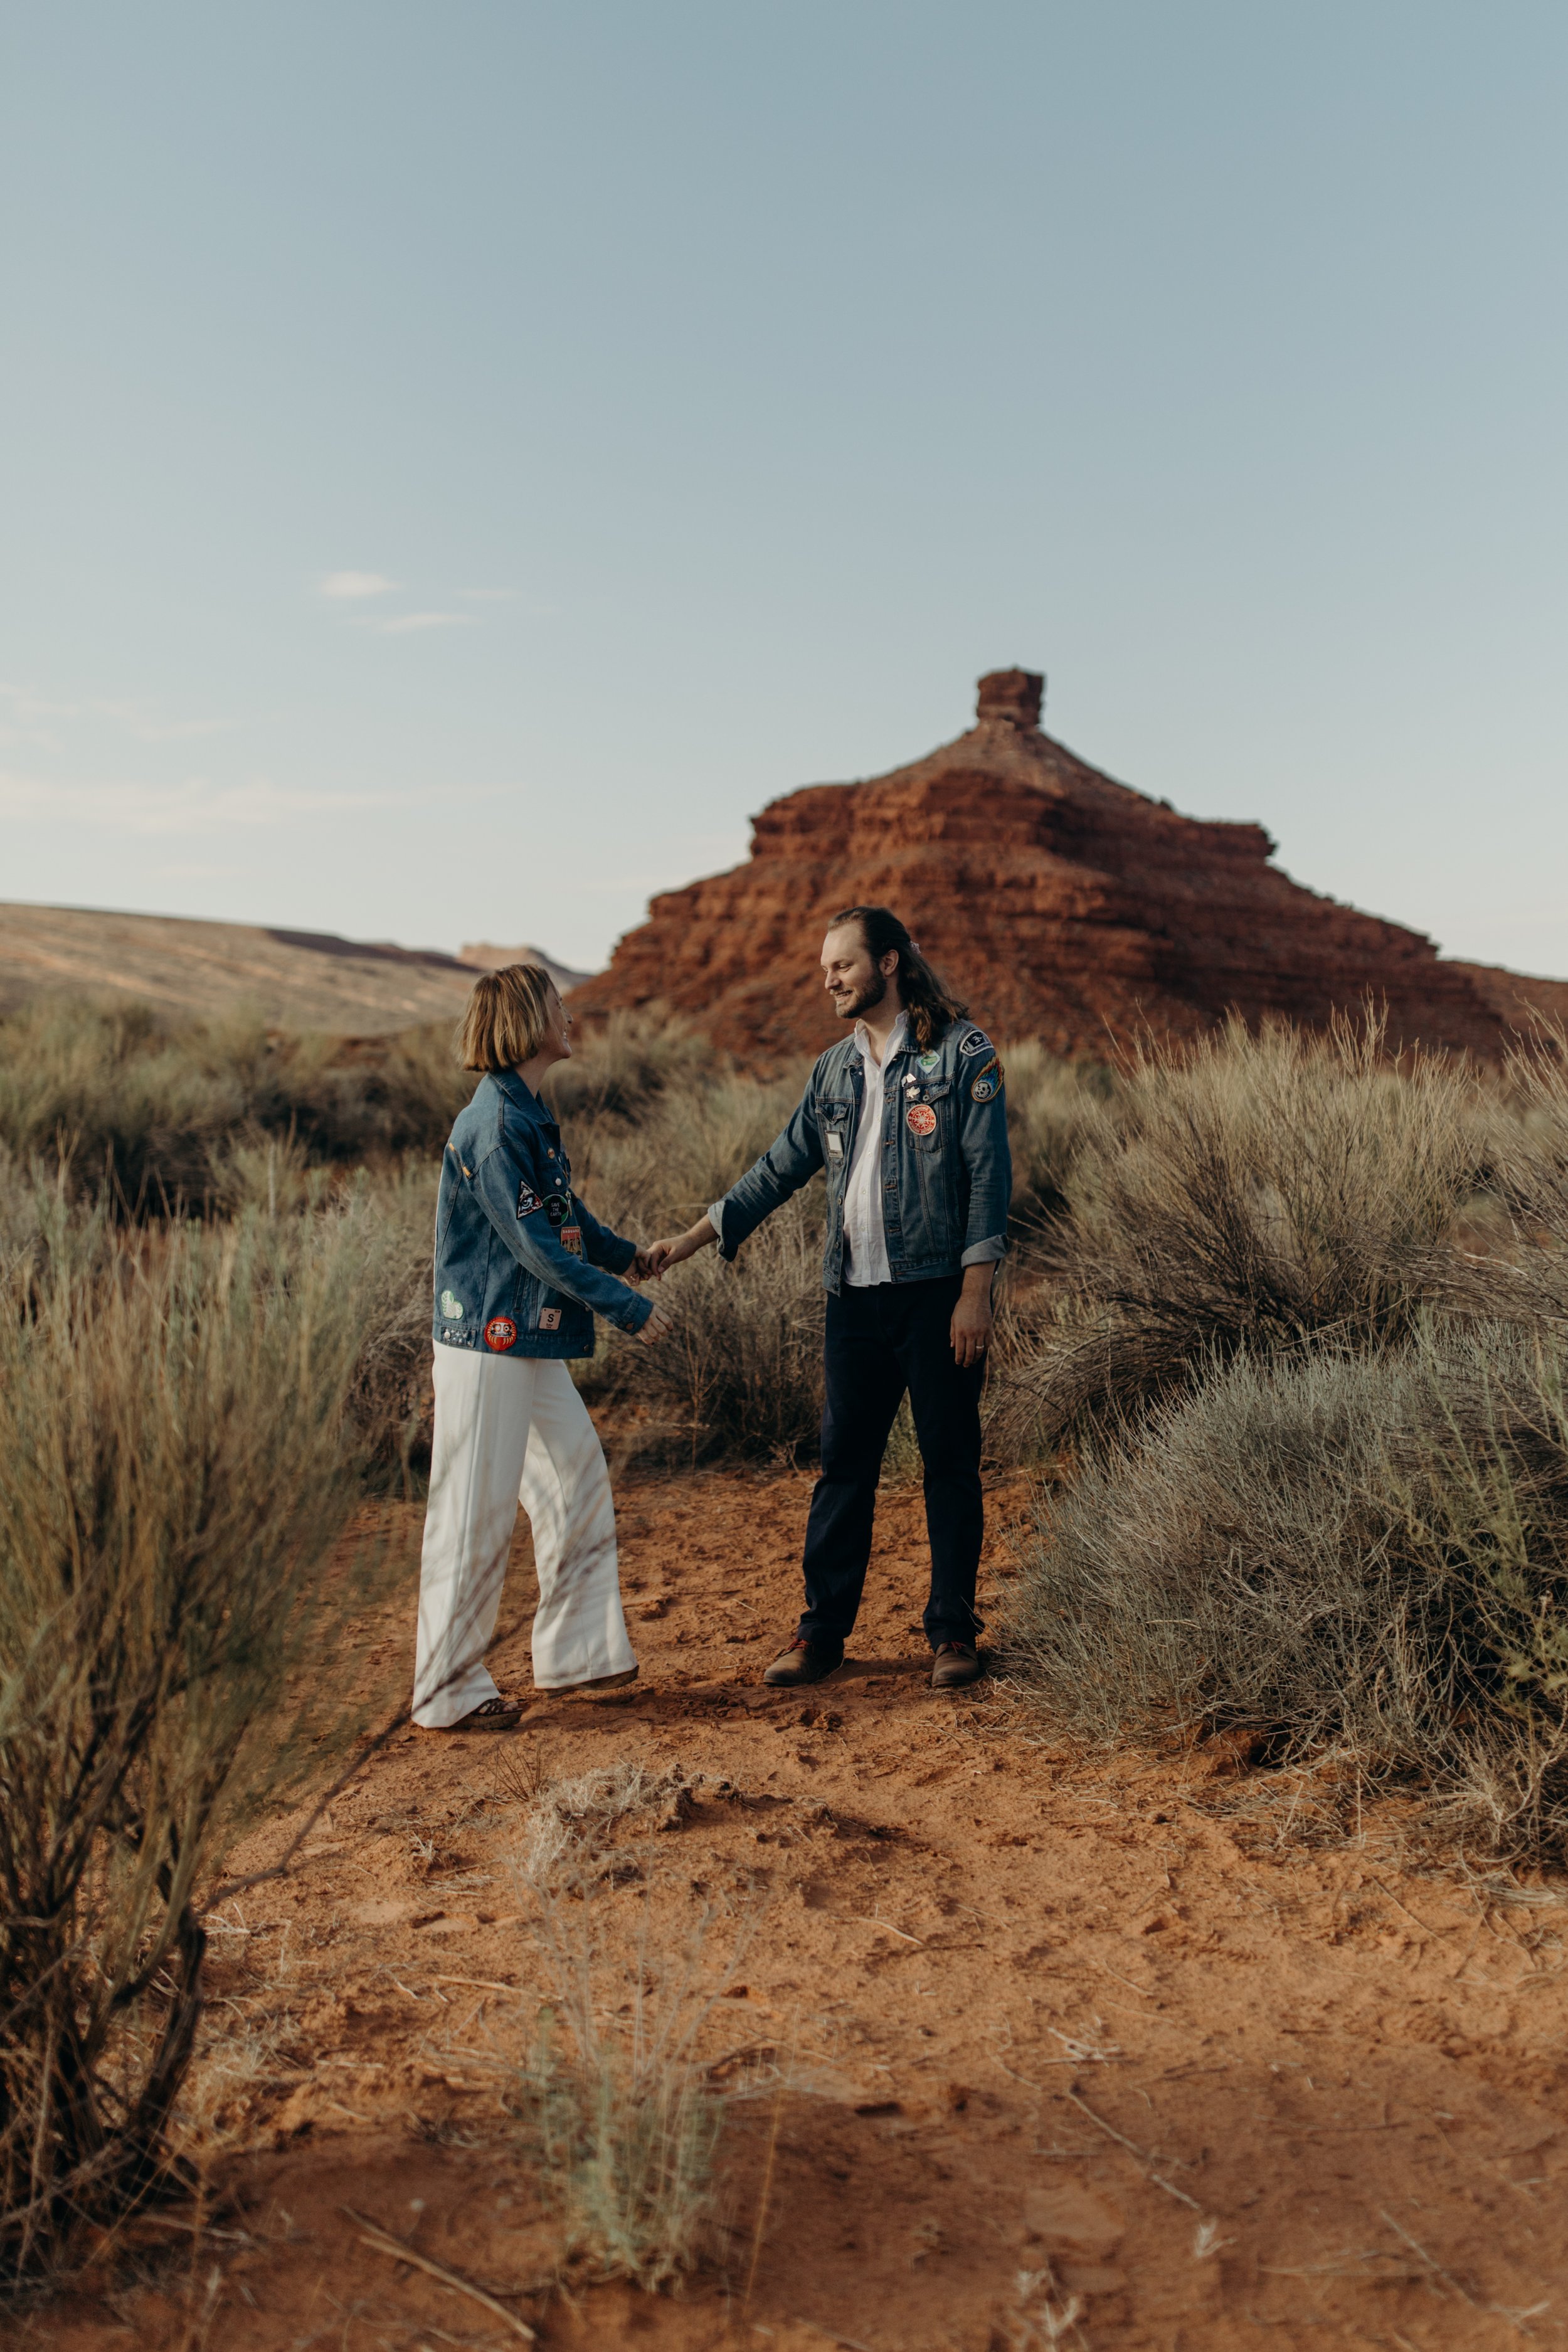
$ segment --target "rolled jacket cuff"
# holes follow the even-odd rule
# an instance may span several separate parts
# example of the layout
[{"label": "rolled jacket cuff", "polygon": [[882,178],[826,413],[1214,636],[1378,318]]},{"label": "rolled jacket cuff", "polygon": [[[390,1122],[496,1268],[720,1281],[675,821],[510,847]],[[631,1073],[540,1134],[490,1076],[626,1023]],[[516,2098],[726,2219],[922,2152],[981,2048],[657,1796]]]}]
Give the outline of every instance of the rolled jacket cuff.
[{"label": "rolled jacket cuff", "polygon": [[736,1252],[726,1244],[723,1218],[727,1196],[710,1205],[707,1212],[708,1219],[719,1238],[719,1254],[721,1259],[731,1259]]},{"label": "rolled jacket cuff", "polygon": [[1005,1237],[998,1235],[976,1243],[964,1249],[960,1264],[964,1267],[998,1262],[1005,1254]]}]

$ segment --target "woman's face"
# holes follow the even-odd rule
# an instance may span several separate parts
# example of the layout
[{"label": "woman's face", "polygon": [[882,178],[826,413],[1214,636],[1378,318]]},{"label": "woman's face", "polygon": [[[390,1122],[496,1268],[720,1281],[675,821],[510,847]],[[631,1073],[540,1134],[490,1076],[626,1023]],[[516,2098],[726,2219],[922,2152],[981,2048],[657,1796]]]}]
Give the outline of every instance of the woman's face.
[{"label": "woman's face", "polygon": [[542,1049],[553,1062],[571,1058],[573,1050],[570,1039],[571,1017],[552,982],[548,989],[546,1026]]}]

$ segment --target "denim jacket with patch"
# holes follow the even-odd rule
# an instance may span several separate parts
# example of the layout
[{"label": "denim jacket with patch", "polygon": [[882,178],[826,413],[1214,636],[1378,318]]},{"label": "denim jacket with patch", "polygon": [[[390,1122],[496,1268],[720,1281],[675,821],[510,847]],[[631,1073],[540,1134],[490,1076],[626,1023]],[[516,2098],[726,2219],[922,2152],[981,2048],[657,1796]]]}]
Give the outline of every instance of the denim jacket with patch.
[{"label": "denim jacket with patch", "polygon": [[[1003,1257],[1012,1180],[1002,1065],[987,1035],[972,1022],[961,1018],[931,1048],[922,1051],[907,1031],[885,1064],[880,1188],[889,1272],[895,1283],[936,1278]],[[863,1069],[858,1042],[851,1035],[819,1056],[795,1114],[775,1141],[709,1213],[720,1231],[720,1255],[730,1259],[756,1227],[820,1169],[826,1171],[828,1214],[824,1263],[825,1286],[837,1294],[844,1277],[844,1198],[863,1098]]]},{"label": "denim jacket with patch", "polygon": [[635,1256],[636,1244],[597,1223],[571,1188],[571,1169],[554,1117],[513,1072],[488,1072],[454,1126],[444,1157],[438,1195],[436,1240],[434,1339],[446,1346],[539,1358],[577,1358],[594,1353],[595,1313],[630,1333],[640,1329],[652,1311],[652,1303],[618,1279]]}]

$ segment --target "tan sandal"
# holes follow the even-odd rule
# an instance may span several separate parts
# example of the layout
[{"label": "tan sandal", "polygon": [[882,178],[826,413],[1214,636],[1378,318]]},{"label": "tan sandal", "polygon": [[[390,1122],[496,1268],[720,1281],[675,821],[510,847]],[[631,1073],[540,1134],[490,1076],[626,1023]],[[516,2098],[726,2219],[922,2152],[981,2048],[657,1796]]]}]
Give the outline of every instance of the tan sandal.
[{"label": "tan sandal", "polygon": [[448,1732],[497,1731],[510,1730],[519,1723],[523,1710],[521,1703],[508,1699],[497,1694],[449,1726],[426,1727]]}]

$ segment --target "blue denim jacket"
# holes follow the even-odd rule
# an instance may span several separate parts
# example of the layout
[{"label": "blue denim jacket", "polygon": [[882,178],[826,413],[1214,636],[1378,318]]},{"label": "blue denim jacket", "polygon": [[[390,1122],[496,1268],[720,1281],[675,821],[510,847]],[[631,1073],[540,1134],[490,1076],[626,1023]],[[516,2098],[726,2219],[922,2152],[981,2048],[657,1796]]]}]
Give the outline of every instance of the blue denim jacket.
[{"label": "blue denim jacket", "polygon": [[636,1244],[598,1223],[571,1190],[571,1170],[555,1118],[514,1072],[488,1072],[455,1123],[443,1160],[436,1221],[434,1339],[447,1346],[552,1359],[582,1357],[594,1353],[595,1312],[628,1332],[639,1330],[652,1311],[651,1302],[617,1279],[635,1256]]},{"label": "blue denim jacket", "polygon": [[[883,1223],[893,1282],[931,1279],[1003,1257],[1012,1180],[1002,1066],[986,1034],[967,1019],[954,1022],[933,1047],[923,1053],[908,1034],[886,1062],[881,1151]],[[843,1286],[844,1198],[864,1090],[859,1044],[850,1035],[819,1056],[795,1114],[775,1141],[709,1214],[719,1228],[721,1255],[731,1259],[757,1226],[820,1169],[826,1169],[828,1214],[824,1263],[825,1286],[836,1295]]]}]

